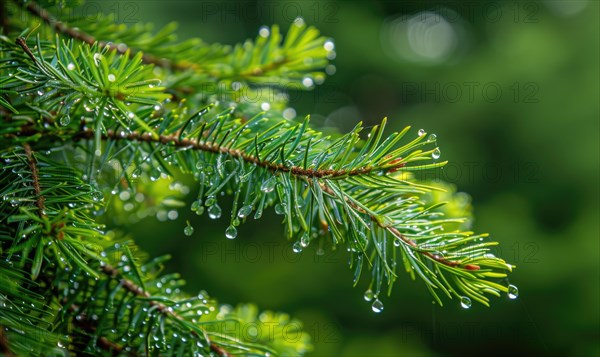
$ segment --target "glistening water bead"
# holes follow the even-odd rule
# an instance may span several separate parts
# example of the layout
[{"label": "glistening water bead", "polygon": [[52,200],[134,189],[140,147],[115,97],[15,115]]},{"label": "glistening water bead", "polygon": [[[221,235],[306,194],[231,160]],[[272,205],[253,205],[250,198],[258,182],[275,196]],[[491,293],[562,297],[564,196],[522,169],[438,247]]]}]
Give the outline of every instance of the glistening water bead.
[{"label": "glistening water bead", "polygon": [[265,193],[269,193],[273,191],[275,187],[276,182],[276,178],[274,177],[272,177],[263,182],[261,186],[261,191]]},{"label": "glistening water bead", "polygon": [[300,240],[300,245],[304,248],[308,247],[308,246],[310,243],[310,236],[308,232],[305,232],[302,236]]},{"label": "glistening water bead", "polygon": [[205,205],[208,207],[214,206],[216,203],[216,198],[214,196],[210,196],[206,198]]},{"label": "glistening water bead", "polygon": [[252,206],[248,205],[244,205],[246,206],[241,207],[238,212],[238,217],[241,219],[243,219],[247,217],[252,211]]},{"label": "glistening water bead", "polygon": [[187,236],[191,236],[194,232],[194,228],[190,225],[188,224],[184,229],[184,234]]},{"label": "glistening water bead", "polygon": [[299,243],[298,241],[293,244],[292,249],[294,253],[300,253],[302,251],[302,247],[300,243],[300,241]]},{"label": "glistening water bead", "polygon": [[282,204],[279,203],[275,205],[275,210],[276,214],[280,215],[284,215],[285,213],[285,206]]},{"label": "glistening water bead", "polygon": [[374,296],[373,290],[369,289],[367,290],[366,290],[363,297],[365,301],[369,302],[373,300]]},{"label": "glistening water bead", "polygon": [[510,299],[515,299],[517,298],[519,293],[518,289],[514,284],[513,286],[512,284],[508,286],[508,290],[507,294]]},{"label": "glistening water bead", "polygon": [[373,312],[378,313],[382,312],[384,308],[384,306],[382,302],[378,299],[375,299],[371,305]]},{"label": "glistening water bead", "polygon": [[426,134],[425,130],[423,129],[419,129],[418,132],[418,136],[420,137]]},{"label": "glistening water bead", "polygon": [[225,230],[225,236],[229,239],[235,239],[237,236],[237,229],[232,225]]},{"label": "glistening water bead", "polygon": [[59,120],[59,124],[62,126],[67,126],[70,122],[70,116],[68,115],[63,115]]},{"label": "glistening water bead", "polygon": [[470,298],[465,296],[463,296],[462,298],[461,296],[460,303],[462,308],[466,309],[470,308],[472,303]]},{"label": "glistening water bead", "polygon": [[91,194],[92,199],[96,202],[99,202],[103,200],[104,198],[104,196],[102,192],[100,191],[93,191]]},{"label": "glistening water bead", "polygon": [[433,159],[439,159],[441,155],[441,152],[439,148],[435,148],[431,155]]},{"label": "glistening water bead", "polygon": [[221,217],[222,210],[218,204],[214,204],[208,208],[208,213],[210,218],[213,219],[217,219]]}]

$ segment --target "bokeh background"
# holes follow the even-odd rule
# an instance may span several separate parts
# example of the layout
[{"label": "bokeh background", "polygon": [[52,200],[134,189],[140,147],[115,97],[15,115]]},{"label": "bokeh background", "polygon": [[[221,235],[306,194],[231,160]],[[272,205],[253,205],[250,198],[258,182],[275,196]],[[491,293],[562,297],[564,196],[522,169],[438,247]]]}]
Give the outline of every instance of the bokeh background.
[{"label": "bokeh background", "polygon": [[[494,299],[491,309],[476,305],[465,311],[457,301],[447,301],[444,307],[434,305],[423,283],[402,275],[391,297],[384,297],[385,310],[380,314],[373,313],[362,297],[368,278],[353,289],[345,250],[316,255],[313,246],[299,255],[292,253],[291,243],[283,239],[280,217],[269,211],[260,221],[252,220],[240,227],[237,240],[225,240],[226,218],[216,222],[183,210],[178,219],[162,223],[151,217],[129,227],[139,244],[152,254],[173,254],[169,270],[181,272],[192,292],[204,289],[226,303],[255,302],[263,309],[284,311],[302,320],[316,347],[311,356],[515,355],[600,356],[599,235],[599,5],[597,1],[372,1],[183,1],[95,2],[105,12],[114,13],[121,22],[154,22],[158,27],[174,20],[180,23],[180,38],[200,37],[209,42],[235,43],[256,35],[261,25],[280,24],[284,30],[298,15],[336,41],[335,74],[313,92],[292,92],[291,103],[300,117],[310,113],[316,125],[347,131],[360,120],[371,126],[387,115],[394,130],[409,125],[436,133],[443,157],[451,162],[446,169],[429,173],[431,179],[443,179],[472,195],[475,216],[474,231],[489,232],[501,245],[497,253],[518,267],[510,280],[520,288],[520,297]],[[197,230],[191,238],[181,234],[187,218]],[[184,177],[181,181],[195,190],[192,180]]]}]

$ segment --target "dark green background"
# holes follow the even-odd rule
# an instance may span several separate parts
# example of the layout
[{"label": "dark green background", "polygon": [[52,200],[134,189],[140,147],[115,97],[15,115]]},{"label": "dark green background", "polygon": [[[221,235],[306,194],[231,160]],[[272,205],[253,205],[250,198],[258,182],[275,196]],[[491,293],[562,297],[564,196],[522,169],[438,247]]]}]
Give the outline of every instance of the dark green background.
[{"label": "dark green background", "polygon": [[[176,257],[168,268],[182,273],[192,292],[204,289],[226,303],[256,302],[261,308],[287,312],[302,320],[315,341],[314,355],[380,356],[445,355],[599,355],[599,42],[599,6],[597,1],[497,2],[350,1],[244,2],[189,1],[93,2],[122,22],[180,22],[181,38],[196,36],[210,42],[235,43],[256,35],[260,25],[280,24],[284,30],[297,14],[335,40],[337,73],[314,93],[296,93],[291,100],[299,115],[312,114],[314,122],[348,131],[359,119],[372,126],[387,115],[394,130],[408,125],[436,133],[444,158],[452,163],[445,170],[431,173],[429,177],[446,179],[472,195],[476,218],[474,230],[487,232],[502,245],[497,253],[518,267],[510,280],[520,288],[519,299],[512,301],[505,297],[493,300],[491,309],[476,305],[466,311],[454,300],[441,307],[434,305],[422,282],[401,277],[391,297],[384,297],[385,311],[375,315],[362,297],[368,278],[353,289],[345,252],[331,252],[317,257],[313,246],[297,257],[282,234],[281,218],[270,212],[261,219],[240,226],[238,240],[224,239],[227,218],[214,222],[182,211],[178,220],[162,224],[150,218],[130,228],[139,243],[153,254],[169,253]],[[392,50],[405,33],[397,32],[393,40],[386,38],[393,20],[431,10],[445,15],[458,43],[455,49],[445,61],[406,60],[411,48]],[[182,234],[187,217],[197,230],[191,239]],[[425,31],[421,39],[437,34]]]}]

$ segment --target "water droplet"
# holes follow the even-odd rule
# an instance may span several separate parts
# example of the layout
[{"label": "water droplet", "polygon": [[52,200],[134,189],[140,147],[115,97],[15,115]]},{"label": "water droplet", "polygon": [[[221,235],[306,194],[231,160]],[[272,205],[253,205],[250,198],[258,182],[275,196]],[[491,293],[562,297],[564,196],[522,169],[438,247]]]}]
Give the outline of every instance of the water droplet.
[{"label": "water droplet", "polygon": [[275,177],[271,177],[262,183],[261,187],[261,191],[265,193],[269,193],[273,191],[277,182]]},{"label": "water droplet", "polygon": [[202,170],[204,166],[204,165],[203,161],[197,161],[195,167],[197,168],[195,169]]},{"label": "water droplet", "polygon": [[373,300],[374,296],[373,290],[369,289],[365,291],[364,296],[363,296],[365,301],[369,302]]},{"label": "water droplet", "polygon": [[222,210],[218,204],[214,204],[208,208],[208,214],[211,219],[217,219],[221,217]]},{"label": "water droplet", "polygon": [[295,109],[291,108],[287,108],[283,111],[282,115],[283,113],[284,118],[290,120],[295,118],[296,117],[296,113]]},{"label": "water droplet", "polygon": [[293,244],[292,249],[294,253],[300,253],[302,250],[302,246],[299,241],[298,241]]},{"label": "water droplet", "polygon": [[232,225],[225,230],[225,236],[229,239],[235,239],[237,236],[237,229]]},{"label": "water droplet", "polygon": [[418,136],[422,137],[422,136],[426,134],[425,130],[423,129],[419,129],[418,132]]},{"label": "water droplet", "polygon": [[285,206],[282,204],[279,203],[275,205],[275,210],[276,214],[283,215],[285,214]]},{"label": "water droplet", "polygon": [[191,205],[191,210],[193,211],[197,211],[201,206],[201,201],[199,200],[194,201]]},{"label": "water droplet", "polygon": [[68,115],[63,115],[59,120],[59,124],[62,126],[67,126],[70,122],[70,116]]},{"label": "water droplet", "polygon": [[264,38],[268,37],[270,35],[270,31],[268,27],[264,26],[259,29],[259,35]]},{"label": "water droplet", "polygon": [[123,200],[121,201],[126,201],[130,199],[131,195],[129,191],[123,191],[119,193],[119,199]]},{"label": "water droplet", "polygon": [[324,46],[323,46],[326,51],[332,51],[335,47],[334,41],[328,40],[326,42],[325,40]]},{"label": "water droplet", "polygon": [[240,219],[244,219],[245,218],[250,214],[252,210],[252,206],[250,205],[246,205],[242,207],[241,207],[239,211],[238,212],[238,216]]},{"label": "water droplet", "polygon": [[100,191],[95,191],[91,192],[91,194],[92,199],[96,202],[99,202],[103,200],[104,198],[104,196],[102,192]]},{"label": "water droplet", "polygon": [[93,56],[94,61],[96,65],[98,65],[100,60],[103,56],[99,53],[95,53]]},{"label": "water droplet", "polygon": [[463,296],[462,298],[461,296],[460,303],[462,308],[466,309],[470,308],[472,303],[470,298],[465,296]]},{"label": "water droplet", "polygon": [[300,243],[303,248],[305,248],[309,246],[310,242],[310,236],[308,232],[305,232],[302,236],[300,240]]},{"label": "water droplet", "polygon": [[436,148],[432,153],[432,157],[433,159],[437,159],[440,158],[441,154],[441,152],[439,148]]},{"label": "water droplet", "polygon": [[309,77],[304,77],[302,81],[302,83],[305,87],[310,88],[314,85],[313,79]]},{"label": "water droplet", "polygon": [[394,239],[393,243],[395,247],[399,247],[401,244],[400,239],[396,238],[397,239]]},{"label": "water droplet", "polygon": [[75,69],[75,65],[73,63],[69,63],[67,66],[67,69],[70,70],[70,71]]},{"label": "water droplet", "polygon": [[108,77],[108,81],[110,82],[114,82],[116,80],[116,76],[113,74],[109,74]]},{"label": "water droplet", "polygon": [[216,203],[216,198],[214,196],[211,196],[207,197],[205,204],[207,207],[214,206]]},{"label": "water droplet", "polygon": [[361,245],[366,245],[368,239],[365,233],[363,232],[359,232],[358,235],[359,236]]},{"label": "water droplet", "polygon": [[437,139],[437,135],[435,134],[430,134],[428,137],[427,141],[430,142],[435,142]]},{"label": "water droplet", "polygon": [[507,294],[510,299],[515,299],[517,298],[519,293],[518,289],[514,284],[513,286],[512,284],[508,286],[508,292]]},{"label": "water droplet", "polygon": [[378,299],[375,299],[371,305],[373,312],[378,313],[382,312],[384,308],[384,306],[382,302]]}]

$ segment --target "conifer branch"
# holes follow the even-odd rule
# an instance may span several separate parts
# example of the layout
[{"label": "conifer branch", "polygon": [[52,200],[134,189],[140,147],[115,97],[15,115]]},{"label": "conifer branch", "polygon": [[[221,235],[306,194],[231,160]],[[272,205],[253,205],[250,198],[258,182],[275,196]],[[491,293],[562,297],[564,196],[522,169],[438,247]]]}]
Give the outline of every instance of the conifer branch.
[{"label": "conifer branch", "polygon": [[[384,224],[374,215],[369,213],[352,201],[344,197],[344,199],[348,205],[357,211],[368,215],[372,221],[377,223],[378,226],[390,232],[394,236],[399,239],[404,243],[414,248],[418,248],[418,245],[412,240],[403,235],[396,227]],[[425,256],[438,263],[451,267],[456,267],[462,264],[459,262],[445,259],[439,255],[433,254],[427,251],[417,250],[417,252]],[[323,191],[333,196],[336,194],[327,184],[319,182],[320,187],[322,187]],[[480,270],[479,266],[472,264],[466,264],[463,269],[470,270]]]},{"label": "conifer branch", "polygon": [[[0,38],[0,113],[5,120],[0,120],[0,294],[18,310],[0,310],[0,322],[9,332],[0,329],[0,350],[12,355],[31,354],[63,346],[64,334],[70,334],[74,342],[66,348],[131,355],[168,351],[229,356],[240,353],[302,354],[310,349],[310,340],[303,332],[298,342],[262,336],[255,340],[237,336],[229,329],[247,323],[272,324],[282,331],[290,318],[282,314],[261,313],[253,306],[221,307],[203,292],[193,297],[182,291],[184,283],[177,274],[161,274],[165,258],[148,259],[114,230],[107,232],[96,215],[106,212],[122,212],[123,218],[141,217],[141,206],[161,201],[169,192],[140,192],[160,178],[189,174],[198,182],[200,192],[190,208],[199,215],[206,210],[212,220],[221,217],[220,197],[226,192],[234,197],[226,237],[234,240],[238,227],[253,213],[256,220],[271,206],[282,217],[287,239],[297,239],[292,248],[297,254],[310,245],[347,248],[356,285],[364,269],[373,273],[369,292],[375,312],[382,311],[382,285],[386,283],[390,294],[402,265],[411,278],[421,277],[437,303],[443,304],[438,294],[460,299],[463,307],[469,307],[472,299],[489,307],[489,295],[516,297],[517,289],[504,280],[513,266],[489,252],[496,242],[464,229],[471,214],[445,209],[444,202],[457,200],[452,192],[438,195],[447,186],[417,179],[414,171],[443,167],[435,134],[408,134],[410,127],[385,135],[386,118],[366,135],[360,122],[348,133],[328,135],[309,126],[309,117],[303,120],[283,120],[288,101],[283,85],[296,84],[307,90],[324,81],[324,69],[335,56],[334,44],[298,18],[283,36],[276,25],[262,28],[256,38],[234,46],[207,44],[199,39],[177,42],[171,24],[154,35],[146,25],[121,26],[102,16],[95,21],[73,19],[64,24],[45,8],[47,2],[19,1],[17,8],[0,8],[15,16]],[[256,102],[238,94],[245,89],[257,92],[267,86],[276,88],[275,97],[258,96]],[[46,30],[28,40],[21,37],[40,22]],[[40,342],[17,331],[40,331]],[[109,191],[120,200],[103,200]],[[184,234],[193,235],[193,227],[186,227]],[[208,82],[218,89],[205,89]],[[135,205],[128,197],[135,193]]]},{"label": "conifer branch", "polygon": [[[134,132],[122,135],[110,130],[101,136],[103,139],[146,142],[181,148],[188,148],[215,153],[225,154],[233,158],[240,158],[251,164],[254,164],[272,171],[288,172],[294,175],[308,179],[315,178],[334,178],[342,176],[350,176],[367,174],[372,171],[374,167],[366,167],[350,170],[322,170],[306,169],[296,166],[288,167],[282,164],[278,164],[265,160],[261,160],[254,156],[237,149],[232,149],[209,143],[202,143],[188,139],[182,139],[174,135],[161,135],[156,139],[149,134]],[[417,244],[403,235],[396,227],[384,224],[374,215],[369,213],[350,200],[344,198],[349,206],[358,211],[367,215],[382,228],[387,230],[404,243],[414,248],[418,248]],[[419,253],[424,255],[432,260],[450,267],[461,266],[460,262],[445,259],[439,255],[426,251],[418,250]],[[84,129],[74,135],[75,138],[90,139],[95,135],[93,129]],[[130,281],[124,281],[124,286],[136,294],[146,296],[146,293]],[[109,275],[117,275],[118,271],[109,266],[104,266],[103,271]],[[333,196],[334,192],[326,183],[318,182],[324,191]],[[31,148],[26,144],[26,150],[33,171],[35,167],[31,157]],[[467,270],[480,270],[479,266],[472,264],[467,264],[462,267]],[[166,311],[166,306],[159,303],[158,307],[161,312]],[[402,163],[389,168],[393,170],[402,167],[406,164]],[[37,174],[34,174],[34,186],[37,182]],[[30,136],[38,132],[29,132]],[[39,183],[36,191],[39,195]],[[43,205],[43,196],[41,201]]]},{"label": "conifer branch", "polygon": [[[75,304],[71,304],[68,310],[75,314],[77,314],[73,320],[73,323],[85,331],[91,334],[95,334],[97,330],[95,325],[93,321],[88,318],[84,313],[78,314],[79,306]],[[97,341],[97,345],[105,351],[112,352],[116,356],[120,353],[124,352],[124,347],[114,342],[103,336],[100,336]],[[137,356],[136,354],[131,352],[127,352],[127,355],[132,356]]]},{"label": "conifer branch", "polygon": [[[91,45],[97,44],[99,48],[103,49],[105,48],[123,55],[130,51],[134,55],[139,51],[131,48],[124,43],[116,44],[109,42],[99,41],[93,36],[81,30],[70,27],[55,17],[49,12],[34,1],[30,1],[26,3],[18,2],[27,9],[30,13],[39,18],[59,33],[66,35],[71,38]],[[145,52],[142,56],[142,61],[147,64],[152,64],[161,67],[179,71],[183,71],[191,69],[197,71],[202,71],[197,63],[187,63],[173,62],[165,58],[159,58]],[[288,63],[288,58],[283,58],[273,62],[244,71],[237,75],[242,78],[257,77],[265,74],[266,72],[274,70]],[[233,74],[230,78],[236,78]]]},{"label": "conifer branch", "polygon": [[[267,160],[262,160],[256,156],[238,149],[233,149],[213,143],[201,142],[192,139],[180,138],[176,135],[160,135],[156,138],[147,133],[132,132],[127,134],[122,134],[109,129],[102,137],[104,139],[146,142],[165,145],[178,148],[190,148],[205,152],[225,154],[232,158],[241,159],[250,164],[259,166],[274,172],[292,173],[295,176],[309,178],[332,178],[361,175],[367,174],[373,171],[375,167],[363,167],[350,170],[340,169],[336,170],[330,169],[306,169],[299,166],[288,166]],[[90,129],[85,129],[74,135],[75,138],[90,139],[94,137],[94,131]],[[404,163],[390,167],[393,169],[403,167]]]},{"label": "conifer branch", "polygon": [[[203,142],[186,138],[182,138],[178,135],[160,135],[155,137],[148,133],[142,133],[135,131],[129,133],[119,132],[110,129],[101,135],[102,140],[107,140],[135,142],[144,142],[165,145],[177,148],[191,148],[200,151],[227,155],[232,158],[241,159],[250,164],[256,165],[274,172],[290,173],[295,176],[309,178],[326,178],[330,179],[342,177],[365,175],[370,173],[378,168],[371,166],[367,166],[356,168],[350,170],[342,169],[319,169],[305,168],[298,166],[288,166],[268,160],[263,160],[255,155],[243,151],[238,149],[233,149],[225,146],[221,146],[213,142]],[[52,131],[39,130],[31,125],[28,125],[20,128],[20,132],[25,136],[44,135],[53,134]],[[82,127],[78,132],[73,132],[72,136],[74,140],[83,139],[94,139],[95,133],[94,129]],[[404,161],[387,167],[386,169],[393,172],[405,166]],[[50,123],[54,121],[49,118],[44,119]]]},{"label": "conifer branch", "polygon": [[[127,53],[128,51],[134,54],[138,53],[135,49],[131,49],[124,44],[116,45],[115,44],[102,41],[97,41],[95,37],[78,29],[72,28],[55,17],[48,11],[34,1],[22,2],[18,1],[17,3],[24,7],[32,14],[39,18],[47,24],[51,26],[57,32],[68,36],[79,41],[86,43],[91,46],[97,43],[99,48],[103,49],[106,48],[111,51],[117,52],[122,55]],[[149,54],[142,54],[142,60],[144,63],[157,65],[157,66],[181,70],[189,69],[189,67],[175,63],[173,63],[164,58],[158,58]]]},{"label": "conifer branch", "polygon": [[[323,71],[332,53],[332,47],[322,48],[327,39],[318,36],[316,29],[306,26],[303,20],[297,19],[284,40],[280,34],[277,26],[273,26],[265,37],[262,33],[254,43],[247,41],[243,44],[234,47],[224,46],[217,47],[206,45],[199,38],[180,43],[173,43],[172,39],[165,36],[165,40],[151,45],[135,40],[135,30],[127,29],[133,34],[127,34],[121,29],[111,29],[104,35],[114,37],[124,36],[124,39],[105,41],[86,32],[79,27],[71,27],[56,18],[35,1],[24,3],[19,2],[28,12],[52,28],[55,32],[72,39],[122,55],[129,53],[141,56],[142,62],[175,71],[186,72],[186,76],[178,80],[178,86],[169,92],[190,95],[190,85],[194,89],[205,88],[207,81],[232,81],[251,82],[258,85],[281,86],[291,83],[296,83],[299,89],[310,89],[313,84],[305,85],[303,79],[308,78],[320,84],[325,76]],[[263,56],[261,61],[251,60],[254,54],[267,51],[272,56]],[[169,27],[160,31],[161,36],[169,35],[173,28]],[[301,61],[305,56],[311,57],[311,62]],[[126,39],[141,43],[128,45]],[[220,94],[235,100],[225,93]]]},{"label": "conifer branch", "polygon": [[[121,272],[117,269],[107,264],[101,266],[102,271],[111,278],[119,278],[121,284],[126,290],[135,295],[146,298],[152,297],[151,295],[141,287],[136,284],[132,281],[121,276]],[[182,322],[183,318],[165,305],[159,302],[151,300],[148,305],[154,306],[163,314],[171,317]],[[231,356],[231,354],[221,347],[210,341],[210,349],[216,352],[220,352],[219,356]],[[195,330],[189,332],[196,337],[200,337]]]}]

